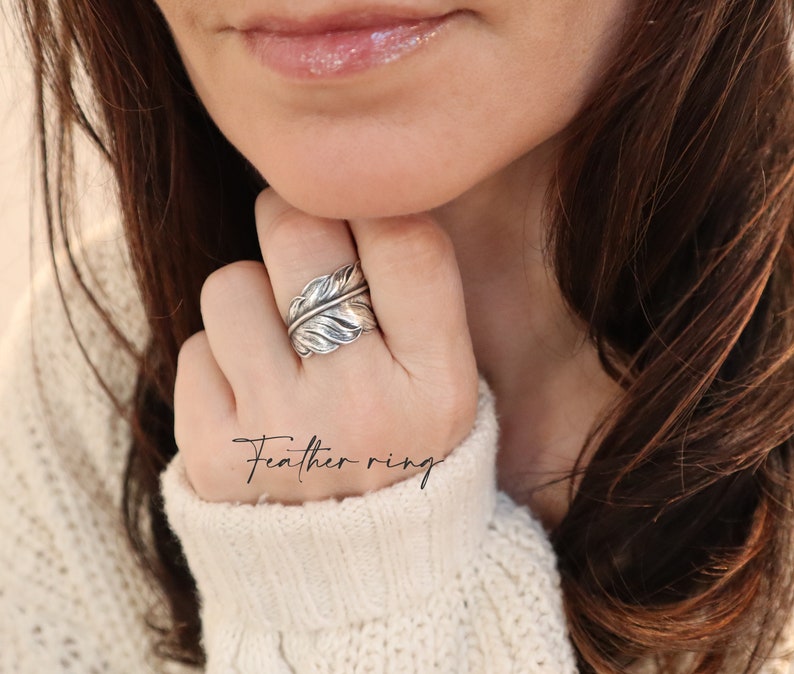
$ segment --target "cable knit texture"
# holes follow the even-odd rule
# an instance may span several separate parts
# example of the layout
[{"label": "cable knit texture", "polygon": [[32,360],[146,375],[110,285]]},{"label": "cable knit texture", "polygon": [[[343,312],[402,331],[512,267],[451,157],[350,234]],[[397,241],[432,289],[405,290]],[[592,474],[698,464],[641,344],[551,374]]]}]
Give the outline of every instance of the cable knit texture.
[{"label": "cable knit texture", "polygon": [[[476,423],[470,434],[431,474],[423,490],[420,475],[361,496],[296,505],[211,503],[201,500],[191,488],[179,452],[160,477],[167,518],[180,540],[199,589],[204,642],[210,673],[352,672],[527,673],[569,674],[576,671],[565,622],[554,554],[538,520],[496,488],[495,468],[498,428],[492,393],[481,378]],[[68,325],[50,271],[40,272],[28,298],[19,305],[0,351],[3,468],[0,472],[0,673],[196,672],[191,668],[162,661],[149,654],[152,635],[143,622],[157,595],[145,582],[125,538],[120,514],[122,475],[131,434],[88,368]],[[145,322],[121,237],[103,228],[84,247],[92,275],[89,284],[139,350],[146,341]],[[118,349],[72,282],[65,288],[76,328],[108,386],[123,401],[129,401],[135,381],[134,360]],[[787,672],[789,665],[781,661],[765,672]]]},{"label": "cable knit texture", "polygon": [[189,486],[179,454],[162,477],[167,515],[180,538],[203,598],[202,616],[210,661],[225,671],[291,671],[320,672],[421,671],[480,672],[520,670],[538,672],[570,672],[572,668],[552,552],[539,525],[505,496],[497,498],[493,465],[497,431],[492,398],[483,382],[476,428],[420,490],[421,474],[386,489],[351,498],[308,503],[301,506],[211,504],[200,500]]}]

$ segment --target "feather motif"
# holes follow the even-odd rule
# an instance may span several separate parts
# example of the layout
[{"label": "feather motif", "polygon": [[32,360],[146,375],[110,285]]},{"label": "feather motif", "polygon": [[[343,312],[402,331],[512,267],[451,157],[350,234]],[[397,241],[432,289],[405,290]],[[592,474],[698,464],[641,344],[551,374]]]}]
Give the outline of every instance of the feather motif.
[{"label": "feather motif", "polygon": [[330,353],[341,345],[353,342],[362,334],[376,328],[377,324],[372,308],[368,286],[361,269],[360,260],[354,264],[345,266],[331,274],[319,277],[308,283],[300,294],[291,301],[288,312],[287,321],[289,332],[294,348],[300,356],[307,357],[314,353]]}]

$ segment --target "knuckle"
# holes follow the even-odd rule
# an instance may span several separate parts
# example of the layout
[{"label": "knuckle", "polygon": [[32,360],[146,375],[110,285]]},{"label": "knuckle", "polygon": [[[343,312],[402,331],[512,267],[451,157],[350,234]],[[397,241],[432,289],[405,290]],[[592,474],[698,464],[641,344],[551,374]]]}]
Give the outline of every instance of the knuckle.
[{"label": "knuckle", "polygon": [[203,354],[210,348],[206,332],[202,330],[193,334],[185,340],[179,350],[177,360],[177,371],[189,366],[194,360],[195,356]]},{"label": "knuckle", "polygon": [[278,255],[280,263],[288,267],[305,264],[305,259],[337,247],[340,239],[350,237],[346,230],[347,226],[343,221],[320,218],[306,214],[294,208],[290,208],[281,212],[265,229],[260,236],[260,242],[265,253]]},{"label": "knuckle", "polygon": [[305,225],[308,216],[294,208],[290,207],[281,210],[276,214],[270,217],[269,221],[260,224],[260,235],[262,247],[265,249],[282,248],[294,238],[297,230]]},{"label": "knuckle", "polygon": [[396,224],[383,234],[384,240],[380,248],[385,256],[390,259],[385,262],[404,267],[407,261],[413,266],[427,270],[446,268],[454,257],[454,251],[451,240],[444,230],[428,217],[418,216],[412,216]]},{"label": "knuckle", "polygon": [[226,265],[212,272],[203,283],[200,295],[200,303],[202,314],[206,319],[206,314],[214,312],[217,308],[227,306],[230,302],[234,302],[249,285],[253,275],[262,273],[264,266],[259,262],[247,260],[241,260]]},{"label": "knuckle", "polygon": [[295,210],[292,206],[283,200],[272,188],[268,188],[259,193],[255,201],[254,210],[257,226],[261,227],[278,218],[283,212]]},{"label": "knuckle", "polygon": [[259,215],[269,208],[278,204],[279,198],[276,192],[271,188],[266,188],[257,195],[255,202],[255,212]]}]

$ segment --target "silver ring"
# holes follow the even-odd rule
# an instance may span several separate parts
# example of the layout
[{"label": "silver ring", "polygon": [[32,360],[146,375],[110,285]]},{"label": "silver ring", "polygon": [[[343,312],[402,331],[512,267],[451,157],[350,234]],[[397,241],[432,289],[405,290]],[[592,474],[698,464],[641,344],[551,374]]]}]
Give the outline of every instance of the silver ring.
[{"label": "silver ring", "polygon": [[340,345],[352,343],[362,335],[375,329],[377,325],[371,302],[368,284],[361,269],[361,263],[359,259],[354,263],[341,267],[331,274],[318,277],[307,283],[300,294],[291,300],[287,317],[288,333],[293,347],[300,356],[306,358],[315,353],[329,353],[337,349]]}]

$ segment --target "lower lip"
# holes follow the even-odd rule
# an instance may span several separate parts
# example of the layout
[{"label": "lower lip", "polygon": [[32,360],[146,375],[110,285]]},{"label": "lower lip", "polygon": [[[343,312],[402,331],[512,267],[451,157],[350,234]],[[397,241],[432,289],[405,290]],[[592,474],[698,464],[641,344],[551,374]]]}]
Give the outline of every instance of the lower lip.
[{"label": "lower lip", "polygon": [[254,30],[243,33],[249,47],[257,59],[270,68],[289,77],[303,79],[324,79],[344,76],[400,60],[424,48],[435,41],[445,30],[454,15],[445,16],[422,20],[408,20],[381,26],[313,34],[285,34]]}]

